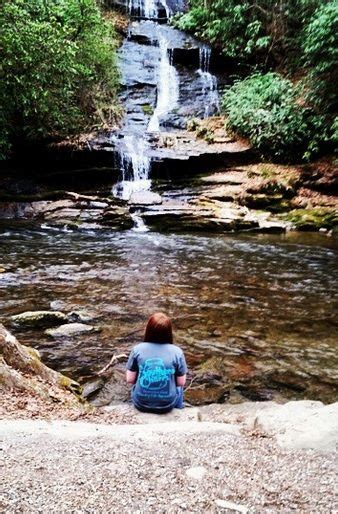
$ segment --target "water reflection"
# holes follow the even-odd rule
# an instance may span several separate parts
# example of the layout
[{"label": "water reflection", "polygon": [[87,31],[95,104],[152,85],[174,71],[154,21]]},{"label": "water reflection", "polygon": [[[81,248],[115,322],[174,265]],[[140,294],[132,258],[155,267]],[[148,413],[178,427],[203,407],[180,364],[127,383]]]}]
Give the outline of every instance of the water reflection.
[{"label": "water reflection", "polygon": [[[256,388],[283,387],[287,381],[293,394],[328,399],[335,393],[335,382],[338,378],[337,337],[337,246],[334,240],[318,234],[291,234],[287,236],[233,236],[183,235],[129,232],[71,233],[27,229],[18,225],[0,232],[1,264],[7,271],[0,275],[0,314],[7,325],[9,315],[32,309],[49,309],[51,302],[68,311],[78,308],[88,309],[97,317],[101,332],[67,340],[53,340],[40,331],[14,329],[21,341],[39,348],[45,360],[51,365],[76,377],[90,373],[106,364],[113,352],[126,349],[139,340],[147,316],[154,311],[163,310],[175,319],[176,341],[185,348],[191,366],[197,368],[208,362],[208,368]],[[306,384],[305,389],[290,383],[291,377]]]}]

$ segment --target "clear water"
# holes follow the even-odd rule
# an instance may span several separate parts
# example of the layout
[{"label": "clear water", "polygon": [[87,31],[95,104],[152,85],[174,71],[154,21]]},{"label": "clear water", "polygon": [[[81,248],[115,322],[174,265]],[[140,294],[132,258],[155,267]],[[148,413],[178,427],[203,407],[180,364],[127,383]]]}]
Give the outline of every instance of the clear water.
[{"label": "clear water", "polygon": [[[161,309],[173,317],[176,340],[185,350],[190,368],[194,370],[215,358],[227,379],[241,383],[247,390],[261,388],[276,389],[281,381],[295,382],[304,386],[292,388],[291,397],[305,397],[329,401],[335,396],[338,375],[337,336],[338,270],[337,243],[325,236],[310,234],[271,235],[251,236],[167,235],[150,232],[68,232],[45,230],[32,230],[16,225],[11,229],[0,230],[1,264],[8,271],[0,274],[0,313],[2,320],[22,341],[39,349],[48,364],[75,377],[89,375],[106,364],[114,352],[127,351],[141,339],[147,316]],[[81,308],[89,310],[97,316],[96,326],[100,327],[100,332],[70,339],[52,339],[39,330],[25,330],[11,327],[9,316],[26,310],[50,308],[51,301],[53,306],[68,311]]]}]

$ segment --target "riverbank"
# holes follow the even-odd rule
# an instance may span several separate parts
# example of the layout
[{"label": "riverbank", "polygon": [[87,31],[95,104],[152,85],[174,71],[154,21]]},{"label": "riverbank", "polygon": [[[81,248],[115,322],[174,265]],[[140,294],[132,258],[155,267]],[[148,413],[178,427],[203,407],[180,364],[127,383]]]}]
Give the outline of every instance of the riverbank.
[{"label": "riverbank", "polygon": [[334,509],[335,451],[338,439],[337,421],[338,403],[324,406],[321,402],[302,401],[279,404],[275,402],[248,402],[235,405],[212,405],[176,410],[164,415],[141,413],[126,403],[96,409],[81,401],[74,393],[76,384],[43,365],[34,351],[21,345],[2,327],[0,340],[1,344],[0,378],[2,387],[0,413],[0,432],[5,460],[2,506],[5,510],[46,511],[53,507],[56,511],[93,509],[97,512],[128,511],[135,508],[149,512],[169,512],[194,511],[258,513],[281,512],[292,509],[302,512],[327,512]]}]

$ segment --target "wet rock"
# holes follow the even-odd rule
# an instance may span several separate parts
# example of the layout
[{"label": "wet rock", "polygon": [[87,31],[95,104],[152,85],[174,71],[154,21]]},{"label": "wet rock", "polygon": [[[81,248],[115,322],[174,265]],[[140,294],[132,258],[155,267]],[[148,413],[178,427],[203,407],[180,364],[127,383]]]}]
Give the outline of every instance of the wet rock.
[{"label": "wet rock", "polygon": [[77,310],[73,311],[68,314],[68,320],[73,323],[89,323],[94,321],[98,317],[96,313],[88,310],[82,309],[81,310]]},{"label": "wet rock", "polygon": [[225,211],[218,216],[215,212],[207,210],[194,210],[169,208],[164,210],[150,211],[148,210],[142,215],[147,225],[158,230],[173,231],[200,231],[227,232],[253,229],[259,226],[256,220],[245,219],[241,216],[231,216],[226,217]]},{"label": "wet rock", "polygon": [[288,224],[284,222],[280,221],[271,221],[266,220],[262,221],[259,221],[259,228],[262,232],[267,233],[283,233],[287,230],[288,226]]},{"label": "wet rock", "polygon": [[28,311],[11,317],[11,321],[16,325],[24,327],[31,327],[38,328],[43,327],[56,326],[67,321],[67,315],[62,312],[58,311]]},{"label": "wet rock", "polygon": [[182,64],[186,66],[192,66],[197,69],[199,68],[199,59],[200,61],[199,52],[199,45],[194,47],[192,45],[191,47],[181,48],[174,48],[172,55],[173,64]]},{"label": "wet rock", "polygon": [[100,220],[100,222],[112,228],[119,229],[123,230],[132,228],[134,224],[133,220],[129,212],[129,210],[123,207],[117,207],[112,207],[104,211]]},{"label": "wet rock", "polygon": [[55,300],[50,302],[50,308],[54,311],[62,311],[66,310],[66,302],[65,302],[62,300]]},{"label": "wet rock", "polygon": [[82,397],[87,400],[89,401],[101,391],[104,386],[105,382],[103,378],[102,377],[98,377],[85,383],[83,387]]},{"label": "wet rock", "polygon": [[96,327],[82,323],[67,323],[55,328],[48,329],[44,332],[48,335],[56,338],[69,337],[80,335],[86,333],[94,332]]},{"label": "wet rock", "polygon": [[283,203],[284,198],[282,194],[277,194],[271,195],[263,193],[251,194],[246,192],[241,195],[239,199],[240,204],[249,207],[247,208],[260,209],[273,210],[274,212],[278,211],[278,212],[289,209],[289,206],[287,203]]}]

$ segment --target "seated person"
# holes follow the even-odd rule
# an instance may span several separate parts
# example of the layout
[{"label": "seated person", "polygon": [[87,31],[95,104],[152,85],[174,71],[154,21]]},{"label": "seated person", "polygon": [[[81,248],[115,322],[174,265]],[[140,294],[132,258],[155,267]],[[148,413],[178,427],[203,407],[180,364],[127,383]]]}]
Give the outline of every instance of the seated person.
[{"label": "seated person", "polygon": [[186,381],[187,366],[183,352],[179,347],[173,344],[172,324],[170,319],[162,313],[154,313],[148,321],[143,342],[136,345],[132,350],[127,363],[126,379],[128,384],[133,384],[132,393],[132,402],[138,410],[146,412],[161,413],[169,412],[174,408],[183,408],[183,387]]}]

